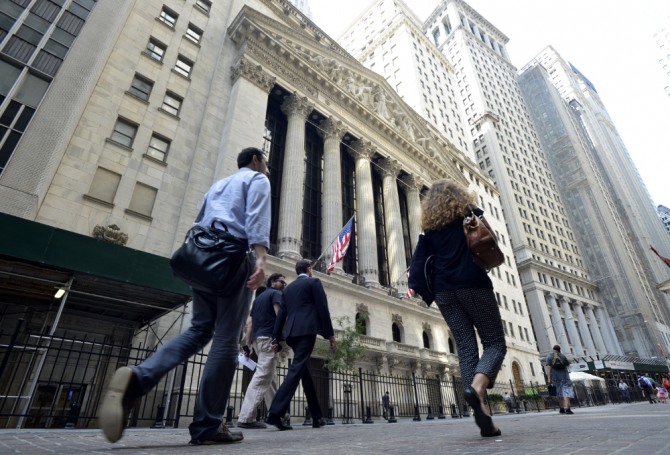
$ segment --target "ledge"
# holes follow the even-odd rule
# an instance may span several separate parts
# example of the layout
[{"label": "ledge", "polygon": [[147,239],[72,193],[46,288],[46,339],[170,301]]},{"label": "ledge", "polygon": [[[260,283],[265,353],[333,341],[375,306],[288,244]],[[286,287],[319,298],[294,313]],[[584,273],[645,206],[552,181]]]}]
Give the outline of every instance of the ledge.
[{"label": "ledge", "polygon": [[125,213],[151,222],[153,219],[151,216],[139,213],[140,212],[136,212],[130,209],[125,209]]},{"label": "ledge", "polygon": [[134,149],[133,148],[120,143],[110,138],[106,138],[104,142],[112,144],[127,151],[132,153]]},{"label": "ledge", "polygon": [[112,208],[115,206],[114,204],[94,197],[84,193],[83,198],[89,201],[94,202],[107,207]]}]

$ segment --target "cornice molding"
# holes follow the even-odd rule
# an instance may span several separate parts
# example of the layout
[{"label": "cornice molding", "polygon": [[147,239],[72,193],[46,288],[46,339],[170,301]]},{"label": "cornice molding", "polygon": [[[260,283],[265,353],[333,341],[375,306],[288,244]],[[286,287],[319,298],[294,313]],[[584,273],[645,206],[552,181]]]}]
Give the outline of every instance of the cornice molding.
[{"label": "cornice molding", "polygon": [[256,65],[245,57],[243,55],[232,68],[231,66],[231,82],[233,86],[240,77],[245,78],[259,87],[269,93],[275,83],[276,79],[277,78],[270,75],[264,71],[261,65]]}]

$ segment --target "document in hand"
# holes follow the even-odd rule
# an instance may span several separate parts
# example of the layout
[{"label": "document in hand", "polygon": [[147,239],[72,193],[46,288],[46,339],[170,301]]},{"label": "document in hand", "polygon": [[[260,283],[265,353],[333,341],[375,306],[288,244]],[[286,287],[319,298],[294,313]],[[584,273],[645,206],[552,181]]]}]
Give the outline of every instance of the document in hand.
[{"label": "document in hand", "polygon": [[240,353],[238,357],[238,363],[241,364],[246,367],[252,371],[254,371],[256,367],[256,362],[255,362],[251,359],[247,357],[242,353]]}]

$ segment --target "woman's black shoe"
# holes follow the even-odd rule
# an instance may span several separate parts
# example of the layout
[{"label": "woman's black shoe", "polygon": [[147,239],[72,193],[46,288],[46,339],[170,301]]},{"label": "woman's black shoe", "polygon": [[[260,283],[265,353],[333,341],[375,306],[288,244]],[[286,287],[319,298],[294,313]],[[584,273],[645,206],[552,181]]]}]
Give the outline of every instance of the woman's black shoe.
[{"label": "woman's black shoe", "polygon": [[491,417],[485,414],[482,408],[482,403],[478,395],[470,386],[465,389],[465,399],[468,404],[473,410],[476,423],[480,429],[480,435],[483,437],[493,437],[501,435],[501,430],[495,427]]}]

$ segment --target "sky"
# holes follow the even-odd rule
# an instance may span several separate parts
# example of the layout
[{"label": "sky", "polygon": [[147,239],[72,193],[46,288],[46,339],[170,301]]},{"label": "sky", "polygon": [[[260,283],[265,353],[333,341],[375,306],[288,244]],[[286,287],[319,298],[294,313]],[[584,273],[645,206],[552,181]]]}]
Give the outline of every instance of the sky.
[{"label": "sky", "polygon": [[[509,38],[507,50],[512,62],[517,68],[521,68],[548,45],[552,45],[564,59],[571,63],[594,84],[649,192],[654,206],[661,204],[670,207],[670,186],[666,181],[670,176],[670,98],[663,89],[670,84],[670,76],[664,73],[659,62],[660,52],[653,35],[664,27],[670,27],[670,0],[640,0],[635,2],[620,0],[470,0],[466,2]],[[374,0],[308,0],[314,22],[329,35],[335,39],[372,4]],[[440,0],[405,0],[423,21],[438,4]]]}]

